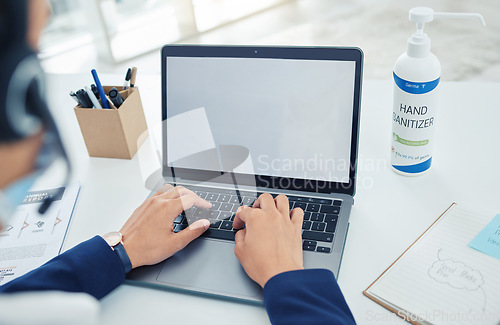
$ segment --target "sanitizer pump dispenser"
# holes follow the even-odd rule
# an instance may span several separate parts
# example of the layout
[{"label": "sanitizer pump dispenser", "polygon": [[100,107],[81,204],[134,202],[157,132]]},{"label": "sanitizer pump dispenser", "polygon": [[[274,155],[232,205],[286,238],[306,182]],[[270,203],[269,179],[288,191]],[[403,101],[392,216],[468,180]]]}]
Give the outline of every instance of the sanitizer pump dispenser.
[{"label": "sanitizer pump dispenser", "polygon": [[428,170],[431,166],[434,128],[436,123],[435,114],[438,107],[438,94],[441,70],[440,62],[435,55],[430,52],[430,39],[423,31],[425,23],[429,23],[435,18],[472,18],[479,19],[484,26],[484,19],[480,14],[472,13],[439,13],[430,8],[422,7],[410,9],[409,20],[416,23],[417,31],[407,41],[407,51],[398,58],[395,64],[393,74],[394,82],[392,136],[392,148],[391,163],[393,170],[397,173],[408,176],[420,175]]}]

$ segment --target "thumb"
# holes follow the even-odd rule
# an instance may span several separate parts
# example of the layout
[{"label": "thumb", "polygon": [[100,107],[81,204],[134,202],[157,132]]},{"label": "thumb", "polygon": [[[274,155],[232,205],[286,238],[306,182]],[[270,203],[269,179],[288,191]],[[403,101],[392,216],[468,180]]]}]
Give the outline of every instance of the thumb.
[{"label": "thumb", "polygon": [[290,213],[290,217],[293,224],[301,229],[302,229],[303,218],[304,216],[304,211],[300,208],[294,208]]},{"label": "thumb", "polygon": [[197,238],[201,235],[207,230],[210,225],[209,220],[205,219],[200,219],[193,223],[187,228],[179,232],[175,236],[176,240],[181,248],[181,249],[188,245],[192,241]]}]

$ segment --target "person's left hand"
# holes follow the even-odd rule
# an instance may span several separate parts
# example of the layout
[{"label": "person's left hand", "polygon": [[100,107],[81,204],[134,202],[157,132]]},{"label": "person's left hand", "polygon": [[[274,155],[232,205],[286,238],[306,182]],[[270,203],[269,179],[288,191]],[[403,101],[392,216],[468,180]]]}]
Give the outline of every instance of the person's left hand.
[{"label": "person's left hand", "polygon": [[186,246],[193,240],[201,235],[209,226],[209,221],[205,219],[198,220],[185,229],[177,233],[173,233],[173,224],[174,220],[181,212],[194,206],[207,209],[212,207],[212,204],[202,199],[193,192],[181,186],[174,187],[168,183],[162,187],[159,191],[145,201],[142,205],[138,207],[124,225],[120,231],[123,236],[122,243],[130,259],[133,268],[145,265],[152,265],[160,262],[168,258]]}]

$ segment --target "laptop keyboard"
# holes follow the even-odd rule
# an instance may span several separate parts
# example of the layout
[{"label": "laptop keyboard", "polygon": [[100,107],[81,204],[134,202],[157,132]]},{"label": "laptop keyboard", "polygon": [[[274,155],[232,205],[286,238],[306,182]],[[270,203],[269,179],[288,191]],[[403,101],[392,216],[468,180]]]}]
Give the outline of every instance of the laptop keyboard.
[{"label": "laptop keyboard", "polygon": [[[177,217],[174,222],[174,232],[178,232],[184,229],[193,222],[199,219],[208,219],[210,222],[210,228],[202,235],[206,237],[234,241],[236,231],[232,226],[236,211],[240,205],[252,206],[254,202],[262,193],[239,191],[200,187],[198,186],[186,186],[202,198],[212,203],[212,208],[207,210],[194,207],[187,210]],[[294,196],[288,196],[290,209],[298,207],[304,209],[304,219],[302,228],[303,250],[324,253],[330,253],[333,245],[336,225],[342,204],[341,200],[328,199]],[[279,194],[269,193],[274,197]]]}]

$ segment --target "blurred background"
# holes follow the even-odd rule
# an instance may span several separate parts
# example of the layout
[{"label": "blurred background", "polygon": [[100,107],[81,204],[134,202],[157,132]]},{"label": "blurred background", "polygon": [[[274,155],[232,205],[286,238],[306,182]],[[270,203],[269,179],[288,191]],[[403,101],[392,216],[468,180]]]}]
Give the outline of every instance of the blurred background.
[{"label": "blurred background", "polygon": [[428,6],[437,11],[462,12],[477,12],[483,15],[487,24],[485,28],[476,20],[441,19],[426,24],[425,31],[431,39],[431,51],[437,55],[442,65],[442,79],[450,81],[478,80],[500,82],[500,0],[430,0],[426,1],[406,0],[382,0],[376,1],[360,0],[124,0],[51,0],[52,16],[42,38],[40,56],[45,70],[50,73],[87,73],[94,67],[101,73],[125,73],[127,68],[133,65],[138,67],[141,74],[160,74],[160,47],[168,43],[192,44],[326,45],[331,46],[359,46],[365,53],[364,78],[369,79],[386,80],[391,79],[394,62],[406,49],[406,40],[415,30],[415,25],[408,20],[408,11],[414,6]]}]

